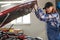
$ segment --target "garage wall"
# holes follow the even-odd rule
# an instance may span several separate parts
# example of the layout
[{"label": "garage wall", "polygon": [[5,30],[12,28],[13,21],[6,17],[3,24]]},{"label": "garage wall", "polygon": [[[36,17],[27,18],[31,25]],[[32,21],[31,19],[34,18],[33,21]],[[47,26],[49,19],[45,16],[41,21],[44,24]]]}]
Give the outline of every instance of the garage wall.
[{"label": "garage wall", "polygon": [[[31,14],[31,24],[25,25],[15,25],[14,28],[21,29],[23,29],[25,34],[30,35],[28,36],[38,37],[42,37],[44,39],[42,40],[47,40],[46,31],[45,23],[40,21],[38,20],[40,19],[37,19],[33,11]],[[54,3],[55,3],[55,0],[38,0],[38,5],[39,3],[40,8],[43,8],[45,3],[49,1],[53,2]],[[4,26],[7,27],[9,27],[9,25]],[[56,4],[54,4],[54,5],[55,5]]]}]

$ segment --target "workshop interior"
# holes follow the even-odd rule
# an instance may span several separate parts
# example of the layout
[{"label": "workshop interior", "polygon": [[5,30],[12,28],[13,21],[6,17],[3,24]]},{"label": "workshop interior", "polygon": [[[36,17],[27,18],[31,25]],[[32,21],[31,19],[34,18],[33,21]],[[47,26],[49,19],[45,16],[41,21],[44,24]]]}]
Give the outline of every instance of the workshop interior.
[{"label": "workshop interior", "polygon": [[46,23],[41,21],[38,19],[37,18],[35,15],[35,12],[34,7],[37,3],[39,7],[43,10],[43,8],[46,2],[52,2],[56,8],[60,16],[60,0],[0,0],[0,40],[48,40],[47,34],[46,31],[46,26],[45,28],[46,24],[45,26]]}]

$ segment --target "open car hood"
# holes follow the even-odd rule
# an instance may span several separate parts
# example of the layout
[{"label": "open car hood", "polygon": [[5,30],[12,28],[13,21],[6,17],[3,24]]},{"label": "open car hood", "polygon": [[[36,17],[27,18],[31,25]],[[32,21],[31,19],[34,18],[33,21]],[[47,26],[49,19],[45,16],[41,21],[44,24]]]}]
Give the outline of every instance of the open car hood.
[{"label": "open car hood", "polygon": [[[36,0],[31,0],[33,1],[29,1],[25,2],[27,1],[18,3],[13,3],[9,4],[9,5],[6,3],[6,4],[5,6],[5,3],[1,4],[3,3],[0,3],[1,5],[0,10],[1,8],[0,13],[0,27],[2,27],[13,20],[19,17],[26,15],[31,12],[34,7],[35,3],[36,5]],[[8,5],[7,7],[6,5]]]}]

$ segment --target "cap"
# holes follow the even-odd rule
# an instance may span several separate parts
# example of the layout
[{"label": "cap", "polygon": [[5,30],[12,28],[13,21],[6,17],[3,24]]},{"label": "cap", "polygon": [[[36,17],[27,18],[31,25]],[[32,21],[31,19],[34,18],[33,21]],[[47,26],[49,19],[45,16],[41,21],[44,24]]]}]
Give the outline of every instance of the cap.
[{"label": "cap", "polygon": [[49,8],[50,6],[54,6],[53,5],[51,2],[47,2],[45,5],[45,7],[43,9]]}]

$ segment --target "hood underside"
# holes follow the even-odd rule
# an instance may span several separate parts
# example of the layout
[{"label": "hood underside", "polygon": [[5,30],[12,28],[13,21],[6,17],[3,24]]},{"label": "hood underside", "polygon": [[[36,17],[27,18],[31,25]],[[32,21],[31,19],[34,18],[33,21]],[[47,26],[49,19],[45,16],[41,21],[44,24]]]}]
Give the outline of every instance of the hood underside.
[{"label": "hood underside", "polygon": [[[3,3],[5,4],[0,3],[1,7],[0,8],[1,9],[0,12],[0,27],[2,27],[13,20],[19,17],[26,15],[30,13],[34,7],[34,6],[36,3],[36,1],[28,1],[30,2],[20,3],[13,3],[9,4],[5,3],[7,4]],[[6,6],[7,5],[9,6]]]}]

